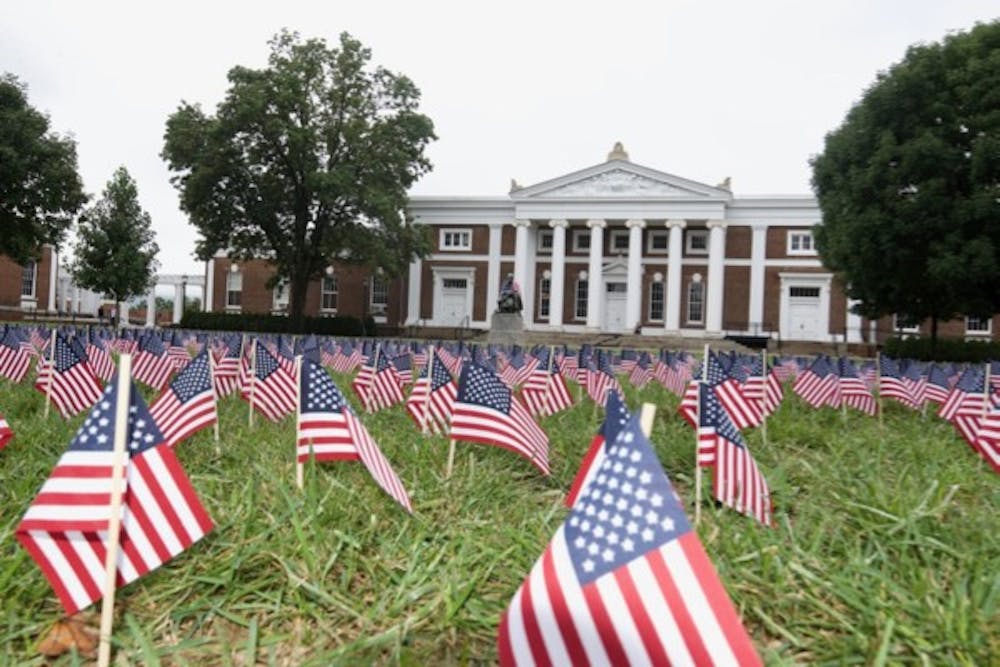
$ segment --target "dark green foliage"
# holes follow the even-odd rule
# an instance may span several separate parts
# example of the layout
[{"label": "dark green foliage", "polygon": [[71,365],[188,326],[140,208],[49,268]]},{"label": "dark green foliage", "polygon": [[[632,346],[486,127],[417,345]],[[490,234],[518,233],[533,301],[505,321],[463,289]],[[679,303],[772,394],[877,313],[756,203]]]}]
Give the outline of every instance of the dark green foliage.
[{"label": "dark green foliage", "polygon": [[1000,308],[1000,46],[1000,21],[946,37],[942,42],[910,47],[903,61],[878,76],[838,129],[827,135],[824,152],[813,160],[813,183],[824,218],[816,233],[822,260],[842,278],[850,297],[861,300],[859,312],[871,318],[896,313],[919,320],[932,319],[932,337],[936,337],[936,323],[960,315],[990,315]]},{"label": "dark green foliage", "polygon": [[239,331],[269,333],[312,333],[322,335],[351,336],[361,336],[366,335],[365,329],[360,319],[352,316],[318,317],[303,317],[301,329],[293,330],[290,317],[248,313],[236,314],[190,311],[184,313],[180,326],[184,328],[221,331]]},{"label": "dark green foliage", "polygon": [[935,342],[925,337],[911,337],[907,338],[893,338],[886,341],[885,348],[885,354],[894,358],[901,359],[911,358],[926,361],[981,362],[1000,359],[1000,342],[954,339],[939,339]]},{"label": "dark green foliage", "polygon": [[111,296],[117,301],[125,301],[132,297],[146,294],[158,268],[156,257],[158,250],[149,214],[140,207],[136,184],[124,167],[119,167],[108,184],[101,198],[81,216],[72,274],[80,286]]},{"label": "dark green foliage", "polygon": [[36,257],[42,244],[49,243],[58,245],[63,241],[75,215],[87,200],[77,169],[76,144],[71,138],[58,136],[50,131],[48,118],[28,104],[25,87],[12,74],[0,75],[0,254],[8,256],[22,264]]},{"label": "dark green foliage", "polygon": [[196,105],[184,103],[168,118],[163,156],[176,174],[172,181],[180,193],[181,205],[200,234],[196,253],[205,260],[222,248],[240,260],[267,256],[277,270],[275,278],[288,281],[290,291],[289,314],[296,326],[302,316],[307,285],[335,261],[381,267],[389,277],[401,275],[414,256],[426,254],[430,246],[425,229],[406,218],[407,189],[432,166],[423,151],[434,137],[432,121],[418,111],[419,91],[407,77],[369,66],[371,51],[345,33],[341,35],[339,47],[328,47],[322,39],[301,40],[298,35],[282,32],[272,40],[268,67],[258,70],[235,66],[229,73],[230,89],[212,117]]}]

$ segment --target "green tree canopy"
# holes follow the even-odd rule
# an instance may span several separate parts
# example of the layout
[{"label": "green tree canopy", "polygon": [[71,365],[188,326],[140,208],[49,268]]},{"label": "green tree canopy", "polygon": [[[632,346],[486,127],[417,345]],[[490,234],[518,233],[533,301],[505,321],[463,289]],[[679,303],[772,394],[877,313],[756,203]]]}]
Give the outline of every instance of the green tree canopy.
[{"label": "green tree canopy", "polygon": [[843,277],[849,296],[860,300],[860,313],[872,318],[895,312],[918,320],[931,317],[934,336],[938,322],[960,315],[987,315],[1000,310],[1000,22],[992,22],[932,44],[911,46],[902,61],[880,75],[838,128],[826,136],[824,152],[813,160],[813,184],[824,217],[816,235],[824,263]]},{"label": "green tree canopy", "polygon": [[423,149],[434,139],[432,120],[418,112],[419,91],[407,77],[370,65],[371,51],[345,33],[336,49],[317,39],[305,40],[285,31],[273,38],[268,67],[258,70],[235,66],[228,74],[230,89],[212,117],[196,105],[184,103],[168,118],[163,156],[177,176],[172,179],[180,194],[181,206],[200,233],[196,254],[205,260],[222,248],[241,260],[261,256],[274,262],[278,278],[289,283],[291,318],[301,321],[307,285],[335,260],[380,267],[390,275],[398,276],[415,256],[425,254],[429,246],[425,232],[405,217],[406,190],[431,167]]},{"label": "green tree canopy", "polygon": [[12,74],[0,75],[0,253],[11,257],[21,264],[37,257],[42,243],[60,245],[75,215],[87,201],[77,169],[76,147],[73,140],[50,132],[48,118],[29,105],[25,88]]},{"label": "green tree canopy", "polygon": [[117,303],[147,293],[158,267],[156,256],[158,249],[151,226],[151,217],[139,205],[136,184],[124,167],[118,167],[100,199],[92,206],[85,210],[80,220],[74,261],[71,270],[75,281],[81,286],[111,296]]}]

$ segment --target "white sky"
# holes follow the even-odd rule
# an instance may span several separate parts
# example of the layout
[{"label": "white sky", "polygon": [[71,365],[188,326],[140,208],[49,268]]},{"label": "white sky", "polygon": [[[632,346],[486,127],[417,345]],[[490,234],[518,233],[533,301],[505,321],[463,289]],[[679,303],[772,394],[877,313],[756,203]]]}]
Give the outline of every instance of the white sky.
[{"label": "white sky", "polygon": [[50,115],[53,129],[76,136],[81,174],[88,192],[98,197],[117,165],[125,165],[138,182],[142,206],[151,214],[159,241],[161,273],[200,273],[204,267],[193,259],[194,229],[188,225],[160,155],[166,119],[184,99],[213,110],[227,88],[226,73],[233,65],[264,66],[268,52],[267,40],[283,26],[332,43],[346,30],[373,50],[373,62],[410,76],[423,93],[422,111],[433,119],[439,140],[428,149],[435,169],[413,188],[414,195],[504,195],[513,177],[523,186],[602,162],[615,141],[622,140],[633,162],[713,185],[730,175],[737,195],[810,192],[808,158],[822,149],[823,134],[834,129],[877,72],[902,59],[908,44],[931,41],[1000,16],[996,0],[695,1],[534,2],[381,2],[213,1],[135,2],[8,0],[0,10],[0,71],[12,72],[29,85],[29,103]]}]

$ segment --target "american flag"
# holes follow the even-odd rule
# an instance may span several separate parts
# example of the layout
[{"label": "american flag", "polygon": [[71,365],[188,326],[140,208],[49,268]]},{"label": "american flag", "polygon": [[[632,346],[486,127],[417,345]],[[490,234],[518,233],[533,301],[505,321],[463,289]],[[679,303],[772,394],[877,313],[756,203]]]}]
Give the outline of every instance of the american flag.
[{"label": "american flag", "polygon": [[996,473],[1000,473],[1000,408],[994,404],[989,412],[982,418],[980,426],[973,444],[975,448]]},{"label": "american flag", "polygon": [[241,397],[272,421],[277,422],[295,411],[297,391],[294,378],[279,364],[277,359],[258,340],[255,344],[255,372],[248,377],[248,381],[241,389]]},{"label": "american flag", "polygon": [[[108,524],[111,513],[112,478],[115,411],[118,395],[116,380],[109,384],[17,527],[16,537],[40,567],[69,616],[86,607],[103,595]],[[127,454],[117,584],[119,588],[147,573],[186,549],[212,529],[212,523],[172,450],[163,443],[163,437],[133,384],[131,388],[127,441]]]},{"label": "american flag", "polygon": [[166,348],[166,353],[170,358],[176,371],[180,371],[190,362],[191,358],[184,335],[179,331],[174,331],[170,337],[170,341]]},{"label": "american flag", "polygon": [[535,370],[522,387],[521,393],[525,403],[531,413],[537,416],[549,416],[557,413],[572,406],[573,402],[565,379],[559,372],[547,349],[540,349],[537,358],[538,362]]},{"label": "american flag", "polygon": [[608,442],[600,470],[513,598],[503,616],[498,633],[498,652],[501,665],[669,665],[761,665],[755,649],[646,437],[642,434],[634,417],[613,442]]},{"label": "american flag", "polygon": [[842,403],[859,410],[873,417],[877,412],[876,402],[867,385],[860,377],[852,362],[846,357],[840,357],[837,363],[837,374],[839,378],[839,389]]},{"label": "american flag", "polygon": [[564,348],[560,360],[560,372],[564,378],[575,381],[578,381],[578,361],[577,356],[568,349]]},{"label": "american flag", "polygon": [[169,381],[175,369],[175,363],[167,353],[159,336],[152,332],[143,336],[139,343],[135,358],[133,375],[136,380],[143,383],[157,391],[162,391]]},{"label": "american flag", "polygon": [[662,372],[662,379],[660,379],[663,386],[678,396],[683,396],[687,384],[691,378],[692,374],[690,365],[669,354],[664,361],[665,367]]},{"label": "american flag", "polygon": [[728,374],[723,368],[717,355],[709,350],[705,381],[714,392],[737,428],[743,429],[760,425],[763,418],[760,403],[746,398],[739,381]]},{"label": "american flag", "polygon": [[647,385],[652,377],[652,372],[650,368],[651,359],[648,353],[643,352],[633,364],[629,376],[629,380],[634,387],[641,389]]},{"label": "american flag", "polygon": [[932,364],[928,370],[926,378],[926,384],[924,390],[924,396],[927,401],[942,404],[946,402],[951,390],[951,386],[947,374],[943,368],[936,364]]},{"label": "american flag", "polygon": [[361,460],[379,486],[412,514],[412,505],[403,484],[325,369],[313,361],[303,358],[299,394],[299,415],[297,433],[297,460],[301,463],[308,460],[311,451],[317,460]]},{"label": "american flag", "polygon": [[618,364],[618,368],[621,372],[629,374],[638,362],[638,353],[632,349],[628,348],[622,350]]},{"label": "american flag", "polygon": [[766,480],[758,468],[746,442],[727,414],[720,399],[712,391],[704,390],[700,392],[700,402],[698,436],[698,465],[713,468],[713,492],[719,501],[741,513],[754,517],[764,525],[771,526],[771,505],[770,494]]},{"label": "american flag", "polygon": [[829,361],[826,357],[820,356],[811,364],[807,370],[799,374],[793,385],[793,391],[814,408],[818,408],[827,405],[839,406],[839,380],[837,375]]},{"label": "american flag", "polygon": [[173,446],[202,429],[215,423],[218,419],[215,396],[211,382],[208,349],[189,362],[151,406],[150,411],[154,419],[159,426],[167,444]]},{"label": "american flag", "polygon": [[365,362],[359,373],[351,383],[351,387],[368,412],[375,412],[405,401],[402,389],[403,383],[398,373],[381,345],[372,355],[370,360]]},{"label": "american flag", "polygon": [[14,435],[13,431],[4,417],[0,414],[0,450],[7,445]]},{"label": "american flag", "polygon": [[[424,367],[405,404],[406,411],[421,429],[426,425],[429,430],[435,433],[447,433],[459,389],[441,359],[435,354],[427,358],[434,360]],[[428,379],[428,370],[430,370],[430,379]]]},{"label": "american flag", "polygon": [[405,385],[413,383],[413,365],[411,356],[409,352],[405,352],[392,358],[391,362],[397,372],[401,382]]},{"label": "american flag", "polygon": [[15,327],[8,326],[0,340],[0,376],[5,377],[16,383],[20,383],[24,378],[29,368],[31,361],[31,357],[20,344],[20,338]]},{"label": "american flag", "polygon": [[586,390],[591,400],[603,406],[606,400],[605,393],[612,390],[622,392],[621,386],[610,365],[608,354],[598,353],[596,367],[587,369]]},{"label": "american flag", "polygon": [[44,394],[48,394],[62,415],[67,418],[90,408],[101,396],[101,386],[90,364],[62,334],[57,334],[52,363],[47,359],[42,359],[39,364],[39,370],[35,388]]},{"label": "american flag", "polygon": [[919,409],[922,402],[918,402],[910,389],[905,382],[898,366],[894,360],[884,356],[879,357],[879,372],[878,379],[880,397],[893,399],[912,409]]},{"label": "american flag", "polygon": [[353,372],[356,367],[362,363],[362,354],[360,350],[349,342],[346,341],[334,357],[332,366],[334,371],[341,373],[348,373]]},{"label": "american flag", "polygon": [[604,460],[606,442],[615,442],[616,438],[631,417],[623,398],[618,391],[608,392],[605,408],[605,419],[601,427],[595,435],[586,453],[565,500],[566,507],[573,507],[580,496],[585,490],[590,481],[595,477]]},{"label": "american flag", "polygon": [[113,359],[108,351],[104,342],[93,330],[87,337],[88,343],[86,349],[87,356],[97,376],[105,382],[109,382],[112,378],[116,369]]},{"label": "american flag", "polygon": [[515,348],[509,359],[507,364],[500,373],[500,378],[508,387],[512,389],[526,381],[538,367],[538,360],[533,357],[526,357],[520,348]]},{"label": "american flag", "polygon": [[236,334],[225,338],[220,346],[213,353],[215,357],[215,365],[213,379],[217,397],[222,398],[231,394],[239,387],[240,359],[244,339]]},{"label": "american flag", "polygon": [[982,367],[970,367],[960,377],[944,403],[939,409],[938,416],[952,423],[969,444],[974,448],[982,419],[991,405],[987,401],[987,395],[985,385],[985,376]]},{"label": "american flag", "polygon": [[548,452],[549,444],[547,435],[534,421],[526,409],[512,392],[492,371],[474,363],[463,366],[451,424],[451,438],[459,440],[492,444],[508,449],[527,458],[546,475],[549,475]]}]

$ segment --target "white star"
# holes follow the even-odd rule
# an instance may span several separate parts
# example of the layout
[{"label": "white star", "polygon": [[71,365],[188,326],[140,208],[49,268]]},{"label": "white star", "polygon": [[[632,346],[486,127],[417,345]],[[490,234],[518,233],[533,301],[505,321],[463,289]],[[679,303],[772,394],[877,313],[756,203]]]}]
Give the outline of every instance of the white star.
[{"label": "white star", "polygon": [[592,560],[588,559],[581,564],[585,572],[592,572],[595,566],[594,562]]},{"label": "white star", "polygon": [[629,466],[627,470],[626,471],[626,476],[629,478],[634,478],[637,473],[637,469],[633,466]]},{"label": "white star", "polygon": [[626,495],[630,495],[633,490],[633,485],[629,482],[625,482],[621,488],[621,492]]},{"label": "white star", "polygon": [[584,513],[588,516],[592,516],[594,515],[596,511],[596,507],[592,504],[588,504],[584,509]]},{"label": "white star", "polygon": [[108,436],[104,434],[101,434],[97,436],[97,440],[98,444],[102,445],[106,444],[108,440]]},{"label": "white star", "polygon": [[586,540],[583,536],[578,536],[574,541],[574,546],[581,549],[586,546]]},{"label": "white star", "polygon": [[603,509],[597,514],[599,520],[603,522],[607,521],[609,516],[609,512],[607,510]]},{"label": "white star", "polygon": [[675,527],[675,521],[669,517],[665,517],[661,522],[660,525],[663,530],[669,532],[673,531]]},{"label": "white star", "polygon": [[635,491],[635,497],[639,500],[644,500],[648,497],[648,492],[645,488],[641,488]]},{"label": "white star", "polygon": [[622,472],[623,466],[621,462],[616,462],[613,468],[615,473],[619,473],[620,474]]},{"label": "white star", "polygon": [[608,533],[606,540],[608,543],[613,545],[617,544],[619,540],[619,535],[613,531]]},{"label": "white star", "polygon": [[600,538],[604,536],[605,532],[602,526],[598,525],[593,529],[593,534],[595,538]]},{"label": "white star", "polygon": [[657,493],[653,493],[650,498],[650,502],[653,507],[661,507],[664,499],[661,495]]},{"label": "white star", "polygon": [[605,549],[602,554],[602,558],[607,562],[612,562],[614,559],[614,551],[610,549]]},{"label": "white star", "polygon": [[643,509],[640,505],[636,504],[631,507],[630,512],[633,517],[641,517],[643,513]]},{"label": "white star", "polygon": [[570,517],[569,522],[570,525],[576,527],[579,523],[579,517],[575,515]]},{"label": "white star", "polygon": [[634,550],[634,543],[632,539],[626,538],[622,543],[622,547],[626,552],[630,552]]},{"label": "white star", "polygon": [[649,472],[645,471],[640,474],[640,483],[645,485],[650,483],[652,478],[651,474]]},{"label": "white star", "polygon": [[619,511],[624,511],[628,506],[628,501],[624,497],[620,497],[615,506]]},{"label": "white star", "polygon": [[641,454],[638,450],[634,450],[630,456],[630,460],[633,462],[638,462],[641,458]]},{"label": "white star", "polygon": [[658,514],[655,511],[651,510],[646,513],[645,518],[646,522],[650,524],[655,524],[659,518]]},{"label": "white star", "polygon": [[624,432],[622,439],[625,443],[632,443],[634,439],[634,436],[632,432]]},{"label": "white star", "polygon": [[596,542],[593,542],[588,545],[587,550],[591,555],[595,555],[599,552],[600,548]]},{"label": "white star", "polygon": [[613,478],[609,480],[607,484],[608,488],[613,489],[617,489],[618,485],[618,481],[617,478]]},{"label": "white star", "polygon": [[580,530],[583,532],[589,532],[591,525],[590,521],[585,520],[581,522],[580,526]]},{"label": "white star", "polygon": [[647,542],[652,541],[654,537],[655,533],[651,529],[647,528],[642,531],[642,539]]},{"label": "white star", "polygon": [[615,514],[611,521],[611,525],[617,528],[621,527],[624,523],[624,520],[620,514]]}]

